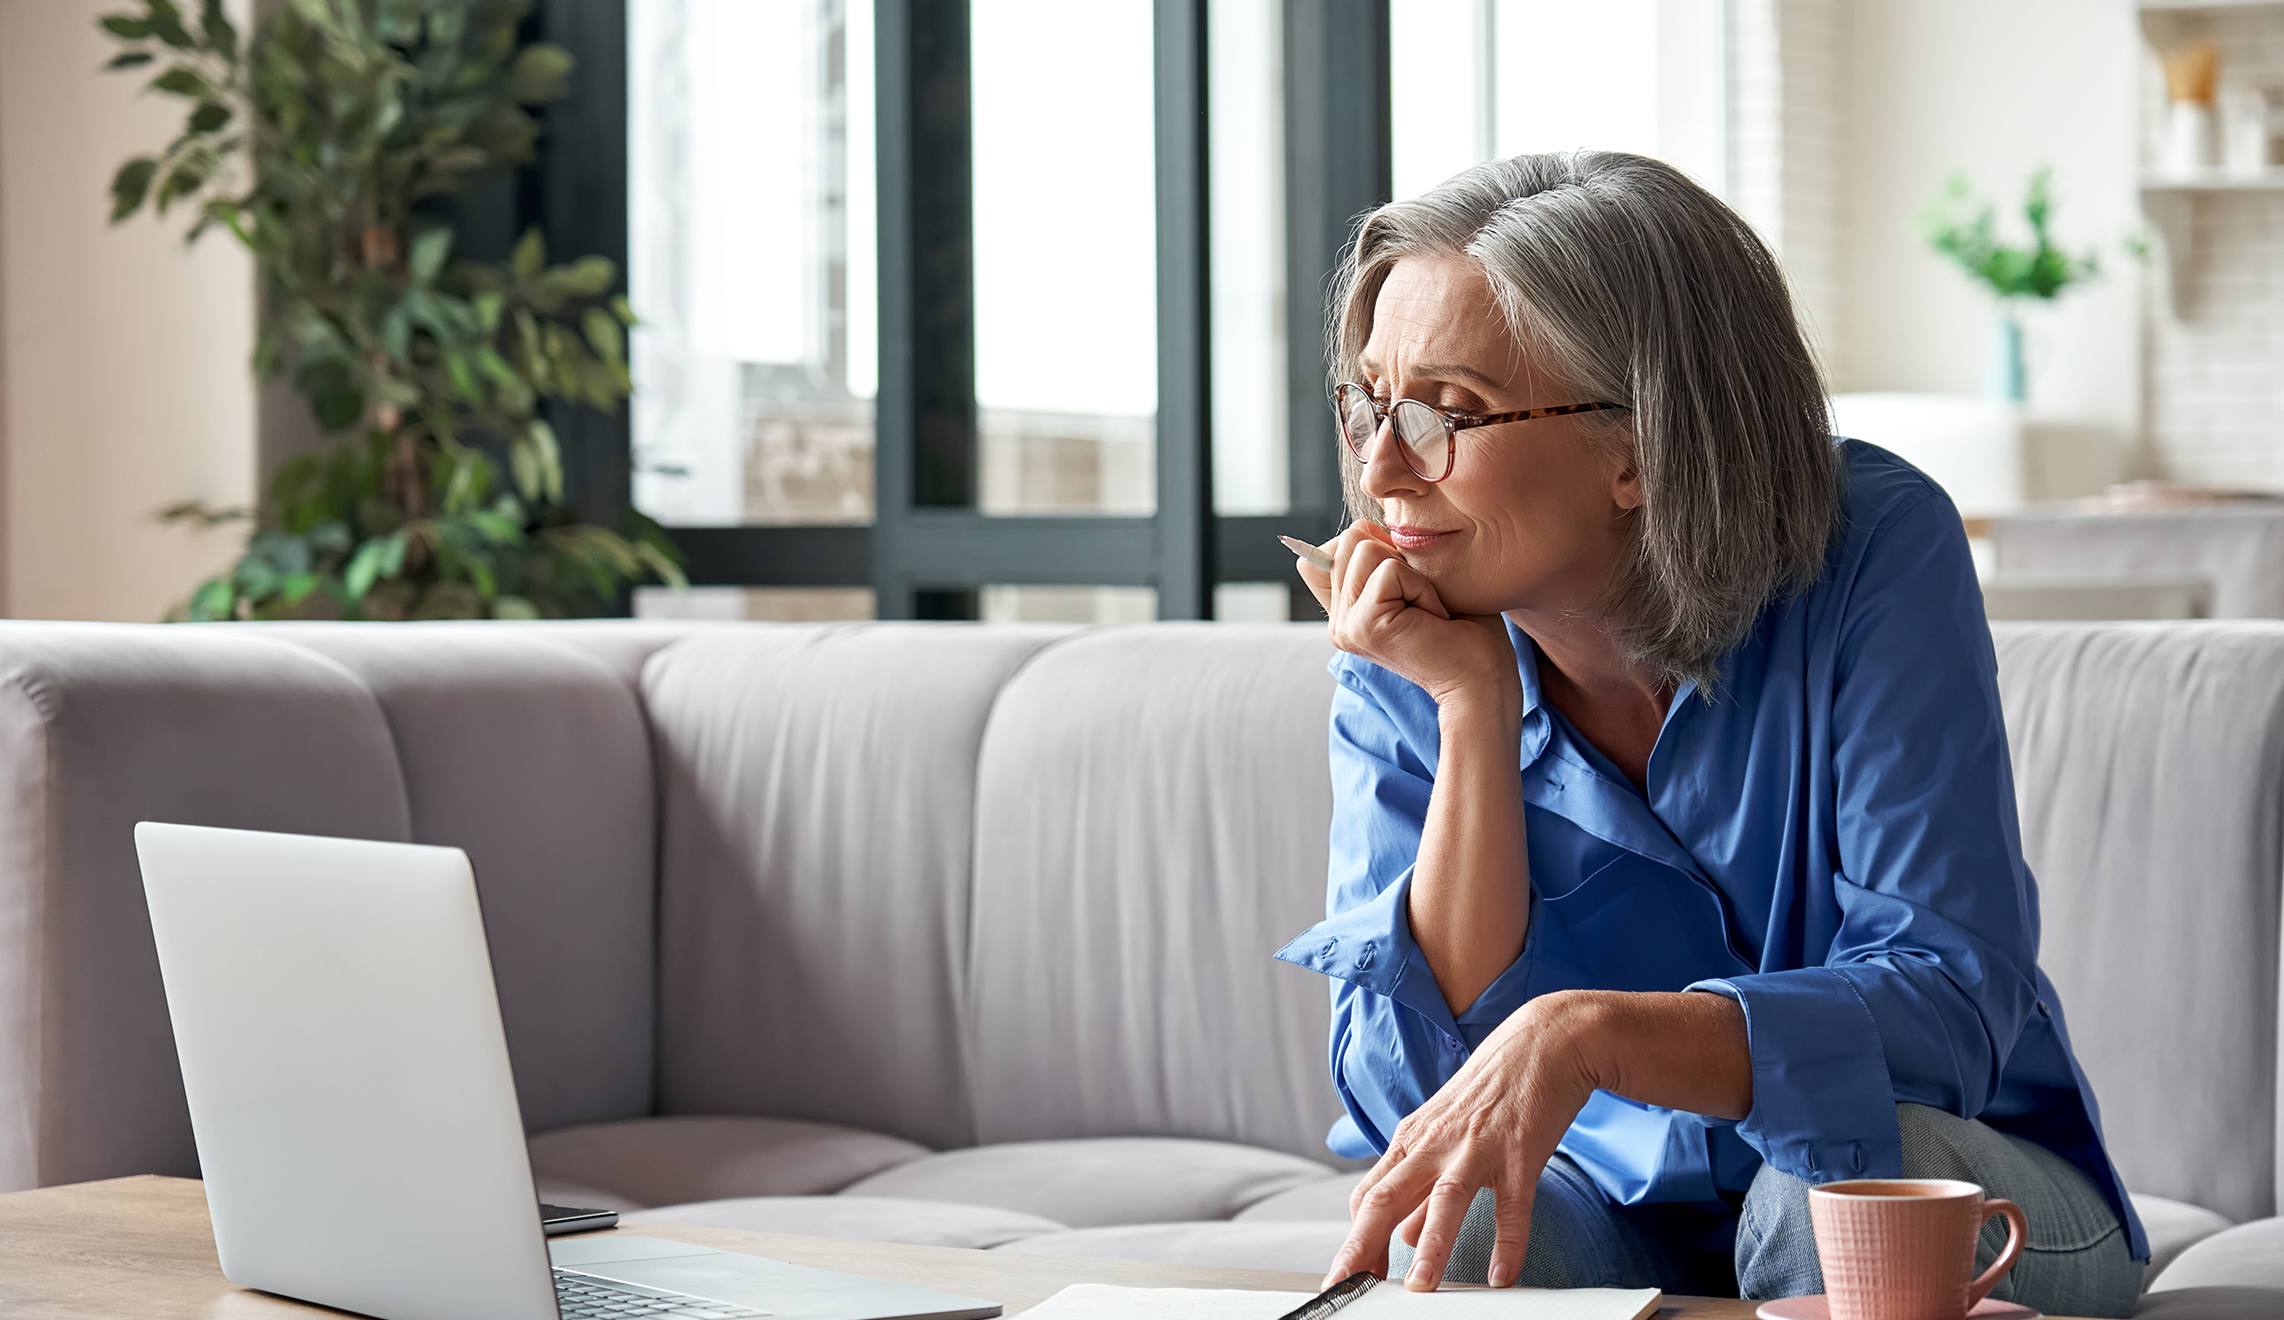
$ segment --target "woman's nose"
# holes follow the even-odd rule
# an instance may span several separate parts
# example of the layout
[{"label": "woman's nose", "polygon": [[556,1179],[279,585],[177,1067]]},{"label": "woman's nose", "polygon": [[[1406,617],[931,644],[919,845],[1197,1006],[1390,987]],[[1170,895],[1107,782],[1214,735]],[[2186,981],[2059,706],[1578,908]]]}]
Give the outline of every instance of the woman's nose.
[{"label": "woman's nose", "polygon": [[1384,417],[1380,421],[1364,462],[1361,485],[1367,495],[1377,501],[1396,495],[1418,496],[1425,484],[1411,468],[1393,431],[1393,419]]}]

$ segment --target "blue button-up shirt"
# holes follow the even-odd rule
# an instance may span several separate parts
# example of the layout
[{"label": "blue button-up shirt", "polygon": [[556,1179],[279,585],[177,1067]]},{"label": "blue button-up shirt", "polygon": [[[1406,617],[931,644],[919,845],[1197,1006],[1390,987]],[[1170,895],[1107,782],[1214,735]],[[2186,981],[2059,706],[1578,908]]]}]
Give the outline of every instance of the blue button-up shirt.
[{"label": "blue button-up shirt", "polygon": [[1616,1202],[1705,1201],[1746,1188],[1763,1161],[1811,1182],[1901,1175],[1897,1102],[1927,1104],[2035,1141],[2080,1167],[2105,1191],[2142,1259],[2147,1244],[2103,1147],[2096,1099],[2073,1055],[2056,990],[2036,964],[2040,922],[2035,882],[2023,859],[1992,645],[1959,516],[1941,490],[1906,463],[1870,445],[1844,440],[1844,521],[1818,582],[1765,608],[1748,638],[1720,660],[1717,693],[1684,684],[1672,701],[1641,790],[1542,700],[1533,642],[1510,624],[1525,699],[1520,751],[1530,890],[1528,934],[1519,957],[1462,1013],[1451,1012],[1410,932],[1406,903],[1440,751],[1436,704],[1418,686],[1357,656],[1337,656],[1330,742],[1335,800],[1328,917],[1276,955],[1334,978],[1330,1069],[1347,1113],[1327,1138],[1335,1153],[1363,1158],[1384,1150],[1395,1125],[1436,1091],[1502,1021],[1533,996],[1568,988],[1718,992],[1742,1006],[1755,1085],[1752,1111],[1738,1123],[1667,1110],[1596,1091],[1559,1146]]}]

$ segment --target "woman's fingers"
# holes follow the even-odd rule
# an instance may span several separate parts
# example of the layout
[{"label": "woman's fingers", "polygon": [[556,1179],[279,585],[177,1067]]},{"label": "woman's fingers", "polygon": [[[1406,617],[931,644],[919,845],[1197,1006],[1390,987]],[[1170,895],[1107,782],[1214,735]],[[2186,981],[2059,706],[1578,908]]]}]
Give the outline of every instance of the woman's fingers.
[{"label": "woman's fingers", "polygon": [[1437,1177],[1436,1161],[1418,1154],[1407,1155],[1354,1201],[1351,1232],[1340,1256],[1371,1261],[1368,1267],[1385,1276],[1387,1261],[1387,1243],[1397,1228],[1426,1197]]},{"label": "woman's fingers", "polygon": [[1332,604],[1332,574],[1304,559],[1296,559],[1296,569],[1304,584],[1316,598],[1329,617]]},{"label": "woman's fingers", "polygon": [[1412,1291],[1434,1291],[1441,1282],[1449,1257],[1476,1191],[1477,1183],[1456,1169],[1447,1168],[1434,1184],[1424,1208],[1425,1216],[1417,1237],[1416,1254],[1404,1284]]},{"label": "woman's fingers", "polygon": [[1493,1287],[1507,1287],[1514,1283],[1526,1258],[1535,1193],[1535,1181],[1520,1177],[1516,1169],[1510,1165],[1508,1180],[1497,1189],[1494,1211],[1495,1240],[1487,1272],[1487,1283]]}]

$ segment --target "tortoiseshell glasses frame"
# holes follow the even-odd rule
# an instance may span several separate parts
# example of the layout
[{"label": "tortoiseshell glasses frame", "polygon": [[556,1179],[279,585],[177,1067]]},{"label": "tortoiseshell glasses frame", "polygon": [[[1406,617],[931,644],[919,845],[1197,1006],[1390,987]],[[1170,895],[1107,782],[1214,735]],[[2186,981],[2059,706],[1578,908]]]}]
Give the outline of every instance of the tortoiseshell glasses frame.
[{"label": "tortoiseshell glasses frame", "polygon": [[1399,399],[1383,405],[1362,385],[1345,383],[1336,388],[1332,403],[1346,447],[1361,462],[1368,462],[1371,446],[1382,425],[1390,422],[1408,469],[1431,484],[1448,478],[1456,465],[1456,431],[1477,427],[1622,408],[1619,403],[1587,402],[1481,415],[1445,411],[1419,400]]}]

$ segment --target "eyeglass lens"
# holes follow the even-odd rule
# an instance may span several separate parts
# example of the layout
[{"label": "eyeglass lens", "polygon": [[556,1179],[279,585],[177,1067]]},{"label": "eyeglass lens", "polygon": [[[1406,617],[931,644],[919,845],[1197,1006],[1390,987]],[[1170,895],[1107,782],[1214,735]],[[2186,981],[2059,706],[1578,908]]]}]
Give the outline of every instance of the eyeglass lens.
[{"label": "eyeglass lens", "polygon": [[[1396,438],[1402,443],[1407,463],[1415,473],[1430,479],[1440,479],[1449,468],[1452,434],[1444,419],[1431,408],[1418,400],[1397,400],[1388,410]],[[1368,393],[1353,386],[1342,390],[1337,402],[1346,442],[1360,460],[1368,461],[1380,421]]]}]

